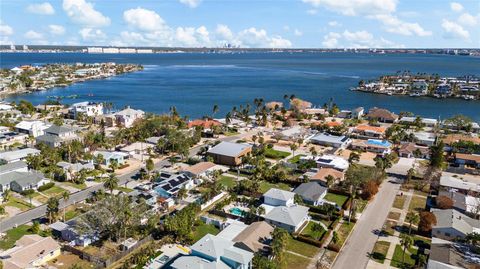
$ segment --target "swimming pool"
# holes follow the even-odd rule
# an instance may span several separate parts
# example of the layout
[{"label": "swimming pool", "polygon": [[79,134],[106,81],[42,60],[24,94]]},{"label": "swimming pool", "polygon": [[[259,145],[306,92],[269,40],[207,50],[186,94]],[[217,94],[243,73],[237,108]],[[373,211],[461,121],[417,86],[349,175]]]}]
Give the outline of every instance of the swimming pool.
[{"label": "swimming pool", "polygon": [[372,145],[386,147],[390,147],[391,145],[391,143],[385,140],[381,141],[383,140],[372,139],[368,139],[367,143]]},{"label": "swimming pool", "polygon": [[229,209],[229,212],[234,215],[239,216],[243,216],[245,213],[246,212],[238,208],[234,207],[234,208]]}]

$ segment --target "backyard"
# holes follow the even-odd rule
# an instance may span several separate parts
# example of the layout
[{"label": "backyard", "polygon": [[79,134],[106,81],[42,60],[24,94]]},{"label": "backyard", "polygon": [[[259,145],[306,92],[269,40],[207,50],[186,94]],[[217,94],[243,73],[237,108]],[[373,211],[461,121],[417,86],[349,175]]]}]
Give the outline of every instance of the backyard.
[{"label": "backyard", "polygon": [[6,250],[12,248],[17,240],[21,238],[22,236],[27,234],[31,234],[32,233],[28,230],[32,227],[28,225],[21,225],[19,226],[11,229],[6,232],[4,237],[0,241],[0,249]]},{"label": "backyard", "polygon": [[234,178],[229,176],[221,175],[217,182],[223,186],[227,189],[229,189],[233,188],[236,184],[236,182]]},{"label": "backyard", "polygon": [[301,254],[301,255],[313,258],[317,253],[321,249],[319,248],[311,245],[297,240],[290,236],[287,242],[287,245],[286,250],[289,251]]},{"label": "backyard", "polygon": [[261,181],[259,185],[259,192],[264,193],[271,189],[272,188],[276,188],[289,191],[291,190],[291,187],[288,185],[284,183],[272,183],[264,181]]},{"label": "backyard", "polygon": [[[323,234],[327,231],[324,229],[320,227],[322,226],[317,226],[315,222],[310,221],[304,229],[302,230],[301,234],[305,236],[309,237],[315,240],[317,240],[323,236]],[[315,230],[315,227],[318,227],[322,229]]]},{"label": "backyard", "polygon": [[206,223],[201,222],[201,224],[197,226],[194,227],[192,236],[194,241],[195,242],[202,238],[203,237],[207,234],[217,235],[220,231],[218,228],[213,225],[209,224],[204,224]]},{"label": "backyard", "polygon": [[267,158],[274,159],[276,160],[285,158],[289,156],[291,154],[288,152],[276,150],[272,148],[266,148],[265,151],[265,157]]},{"label": "backyard", "polygon": [[338,194],[331,193],[327,193],[324,199],[328,201],[336,203],[337,205],[341,207],[347,200],[348,198],[347,196]]}]

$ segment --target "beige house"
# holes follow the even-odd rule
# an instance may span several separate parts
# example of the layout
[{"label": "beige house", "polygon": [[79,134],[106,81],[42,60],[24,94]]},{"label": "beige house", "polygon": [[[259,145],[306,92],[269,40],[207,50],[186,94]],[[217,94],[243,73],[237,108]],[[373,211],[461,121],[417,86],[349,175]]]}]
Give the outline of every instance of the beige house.
[{"label": "beige house", "polygon": [[252,151],[252,146],[246,144],[227,142],[222,142],[207,151],[207,155],[212,157],[215,163],[220,164],[231,166],[237,166],[241,164],[241,158],[246,155]]},{"label": "beige house", "polygon": [[18,240],[13,248],[0,253],[0,258],[3,263],[3,268],[8,269],[37,268],[45,264],[49,261],[57,257],[61,254],[61,247],[52,237],[43,237],[36,235],[25,235]]}]

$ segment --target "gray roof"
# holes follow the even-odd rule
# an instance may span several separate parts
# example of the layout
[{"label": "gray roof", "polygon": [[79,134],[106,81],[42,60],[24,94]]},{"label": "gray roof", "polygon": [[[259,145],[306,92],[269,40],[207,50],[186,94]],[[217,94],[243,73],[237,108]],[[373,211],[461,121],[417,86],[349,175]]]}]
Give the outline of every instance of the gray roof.
[{"label": "gray roof", "polygon": [[237,157],[241,152],[248,148],[251,148],[251,145],[238,143],[227,142],[223,141],[209,150],[208,149],[208,153],[220,155],[233,157]]},{"label": "gray roof", "polygon": [[230,269],[230,267],[222,261],[221,260],[217,261],[209,261],[203,258],[195,256],[180,256],[171,264],[171,268],[180,269]]},{"label": "gray roof", "polygon": [[444,210],[433,210],[432,213],[436,216],[437,224],[433,228],[452,228],[457,230],[465,234],[472,233],[474,229],[480,229],[480,220],[476,220],[469,217],[463,214],[456,210],[452,209],[448,209]]},{"label": "gray roof", "polygon": [[63,139],[55,135],[52,135],[47,134],[39,136],[36,138],[37,142],[53,143],[62,142],[63,140]]},{"label": "gray roof", "polygon": [[312,140],[314,142],[321,142],[335,144],[342,144],[347,142],[348,138],[349,137],[343,136],[337,136],[324,133],[318,133],[309,140]]},{"label": "gray roof", "polygon": [[73,131],[73,130],[69,128],[64,126],[52,125],[52,126],[46,129],[45,130],[46,133],[58,134],[65,133]]},{"label": "gray roof", "polygon": [[64,169],[69,170],[71,169],[72,172],[77,172],[83,169],[92,170],[95,168],[94,165],[95,164],[89,163],[84,164],[80,163],[75,163],[73,164],[68,162],[60,161],[62,162],[58,162],[57,165],[58,166]]},{"label": "gray roof", "polygon": [[9,172],[18,170],[24,168],[28,167],[28,165],[23,161],[20,161],[16,162],[8,163],[4,165],[0,165],[0,174],[3,174]]},{"label": "gray roof", "polygon": [[294,198],[295,194],[295,193],[288,191],[283,190],[275,188],[271,188],[262,196],[272,198],[274,199],[283,201],[287,201]]},{"label": "gray roof", "polygon": [[322,186],[316,182],[311,182],[307,183],[303,183],[297,187],[293,192],[299,195],[304,199],[310,201],[317,201],[322,195],[328,191],[328,188]]},{"label": "gray roof", "polygon": [[223,256],[231,260],[244,264],[248,263],[253,257],[253,253],[244,250],[234,246],[233,242],[229,240],[209,234],[207,234],[193,245],[191,249],[208,256],[213,257],[217,259]]},{"label": "gray roof", "polygon": [[308,214],[308,207],[303,206],[299,205],[298,205],[288,207],[284,206],[279,206],[274,208],[266,214],[265,219],[271,220],[277,222],[286,224],[295,227],[301,223]]},{"label": "gray roof", "polygon": [[145,142],[152,144],[157,144],[158,142],[162,137],[154,136],[152,137],[148,137],[150,138],[145,139]]},{"label": "gray roof", "polygon": [[30,154],[34,155],[40,153],[40,150],[35,149],[31,148],[26,148],[22,149],[13,151],[9,151],[0,153],[0,159],[2,159],[8,162],[15,160],[24,158],[28,156]]},{"label": "gray roof", "polygon": [[12,172],[2,175],[2,182],[5,178],[8,182],[15,182],[22,187],[24,187],[29,186],[29,185],[38,183],[40,181],[46,177],[41,173],[36,171],[34,172]]},{"label": "gray roof", "polygon": [[67,224],[63,222],[59,221],[56,222],[51,224],[50,223],[49,228],[50,228],[57,231],[63,231],[71,227]]}]

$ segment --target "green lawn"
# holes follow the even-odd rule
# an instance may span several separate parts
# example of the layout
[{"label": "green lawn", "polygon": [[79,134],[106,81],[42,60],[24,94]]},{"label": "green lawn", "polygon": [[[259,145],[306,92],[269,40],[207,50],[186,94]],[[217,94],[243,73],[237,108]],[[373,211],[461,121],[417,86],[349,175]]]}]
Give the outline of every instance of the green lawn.
[{"label": "green lawn", "polygon": [[218,228],[213,225],[208,225],[202,222],[202,224],[194,227],[193,236],[194,243],[206,235],[207,234],[217,235],[220,231]]},{"label": "green lawn", "polygon": [[[65,217],[66,221],[70,220],[78,216],[79,214],[80,216],[80,212],[76,210],[70,210],[65,212]],[[62,212],[61,212],[62,214],[64,213]]]},{"label": "green lawn", "polygon": [[414,210],[418,212],[424,211],[425,209],[427,198],[425,197],[413,196],[411,201],[409,205],[409,211],[413,211]]},{"label": "green lawn", "polygon": [[295,164],[299,162],[301,157],[303,157],[306,155],[300,154],[298,155],[296,155],[288,160],[288,162],[293,163],[291,164]]},{"label": "green lawn", "polygon": [[287,252],[283,255],[285,255],[286,264],[282,267],[286,269],[295,268],[305,268],[309,265],[310,261],[310,259],[307,259],[303,257],[290,253]]},{"label": "green lawn", "polygon": [[60,195],[66,191],[66,190],[58,186],[54,185],[54,186],[42,192],[44,194],[50,197],[55,196],[62,196]]},{"label": "green lawn", "polygon": [[358,213],[362,213],[366,207],[368,203],[368,201],[366,200],[361,199],[357,199],[356,202],[356,210]]},{"label": "green lawn", "polygon": [[345,242],[348,236],[352,230],[355,224],[353,223],[343,222],[339,228],[338,227],[337,233],[339,240],[337,244],[340,246],[342,246]]},{"label": "green lawn", "polygon": [[372,252],[371,257],[375,261],[383,264],[387,254],[389,247],[391,243],[390,242],[382,241],[377,241]]},{"label": "green lawn", "polygon": [[347,200],[348,198],[347,196],[338,194],[331,193],[327,193],[324,199],[328,201],[334,202],[335,203],[339,206],[341,207]]},{"label": "green lawn", "polygon": [[277,160],[278,159],[282,159],[287,157],[291,154],[288,152],[276,150],[272,148],[266,148],[265,151],[265,157],[268,158]]},{"label": "green lawn", "polygon": [[85,183],[81,184],[76,184],[72,182],[63,182],[61,183],[78,189],[82,190],[87,188],[87,185]]},{"label": "green lawn", "polygon": [[286,249],[289,251],[295,252],[308,257],[312,257],[312,258],[319,252],[320,248],[311,245],[294,239],[293,237],[289,237],[288,242],[287,240],[287,245]]},{"label": "green lawn", "polygon": [[29,203],[22,200],[18,198],[14,197],[10,197],[9,201],[4,205],[7,206],[15,207],[21,210],[21,211],[25,211],[34,207],[29,204]]},{"label": "green lawn", "polygon": [[16,228],[11,229],[7,231],[5,237],[1,240],[0,241],[0,249],[6,250],[12,248],[17,240],[21,238],[22,236],[27,234],[31,234],[32,233],[27,230],[29,230],[31,226],[27,225],[21,225]]},{"label": "green lawn", "polygon": [[399,209],[403,209],[406,197],[405,196],[401,196],[397,195],[394,201],[393,206],[395,208]]},{"label": "green lawn", "polygon": [[326,231],[323,227],[321,231],[313,231],[313,228],[315,224],[315,222],[310,221],[307,225],[302,231],[301,234],[312,238],[312,239],[319,240],[321,237]]},{"label": "green lawn", "polygon": [[128,188],[121,186],[116,187],[118,188],[114,188],[117,190],[125,193],[129,193],[133,191],[133,189]]},{"label": "green lawn", "polygon": [[235,178],[228,176],[221,175],[219,179],[216,181],[225,187],[227,189],[233,188],[236,184]]},{"label": "green lawn", "polygon": [[[394,254],[391,261],[390,265],[394,267],[401,268],[402,265],[403,249],[400,245],[396,245],[395,248]],[[415,261],[414,257],[415,257],[417,253],[416,249],[411,248],[407,250],[405,254],[405,258],[404,262],[409,265],[415,265]]]},{"label": "green lawn", "polygon": [[393,235],[395,231],[395,228],[397,224],[397,222],[388,220],[384,223],[384,228],[383,230],[390,235]]},{"label": "green lawn", "polygon": [[284,183],[272,183],[264,181],[261,181],[259,185],[259,192],[264,193],[271,189],[272,188],[276,188],[284,190],[290,191],[291,187],[288,185]]}]

